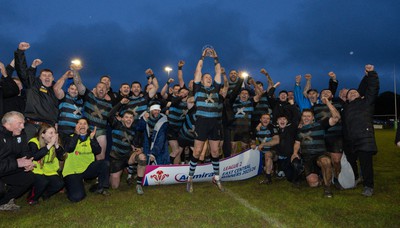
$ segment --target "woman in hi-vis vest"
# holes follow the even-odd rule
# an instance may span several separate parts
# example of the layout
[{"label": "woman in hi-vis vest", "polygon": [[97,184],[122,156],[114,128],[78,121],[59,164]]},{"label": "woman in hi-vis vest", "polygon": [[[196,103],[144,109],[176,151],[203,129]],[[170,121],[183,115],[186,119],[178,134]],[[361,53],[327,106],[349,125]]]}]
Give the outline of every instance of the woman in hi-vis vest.
[{"label": "woman in hi-vis vest", "polygon": [[73,202],[78,202],[85,198],[86,194],[83,180],[88,179],[93,179],[97,178],[98,182],[89,189],[94,191],[93,192],[106,196],[110,194],[107,190],[109,187],[109,162],[106,160],[95,160],[95,156],[101,152],[101,148],[95,137],[96,131],[96,127],[90,133],[88,122],[86,118],[82,118],[78,120],[75,129],[75,133],[66,138],[64,149],[68,154],[64,166],[62,174],[63,174],[68,199]]},{"label": "woman in hi-vis vest", "polygon": [[30,205],[34,205],[38,203],[41,196],[45,200],[61,190],[64,185],[62,177],[58,173],[60,168],[59,161],[63,160],[64,150],[60,145],[59,138],[55,128],[48,124],[42,124],[36,136],[29,140],[29,146],[34,158],[35,167],[32,172],[35,174],[35,181],[31,192],[28,197],[28,202]]}]

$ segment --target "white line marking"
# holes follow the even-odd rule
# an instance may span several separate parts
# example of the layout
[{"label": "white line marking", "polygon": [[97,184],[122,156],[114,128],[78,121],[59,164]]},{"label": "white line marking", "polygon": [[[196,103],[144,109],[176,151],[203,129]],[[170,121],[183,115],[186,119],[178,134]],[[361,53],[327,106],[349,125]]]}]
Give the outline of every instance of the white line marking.
[{"label": "white line marking", "polygon": [[286,227],[277,220],[268,215],[267,214],[256,207],[250,204],[249,202],[230,190],[229,190],[226,188],[225,187],[225,192],[245,207],[255,212],[259,215],[267,222],[271,225],[275,227]]}]

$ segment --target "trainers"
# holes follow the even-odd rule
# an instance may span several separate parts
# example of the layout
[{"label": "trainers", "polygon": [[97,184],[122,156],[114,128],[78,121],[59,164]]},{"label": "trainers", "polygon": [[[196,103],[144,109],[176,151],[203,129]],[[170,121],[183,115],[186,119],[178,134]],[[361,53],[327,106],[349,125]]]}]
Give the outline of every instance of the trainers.
[{"label": "trainers", "polygon": [[8,203],[1,205],[0,206],[0,211],[15,211],[20,209],[20,206],[19,206],[14,203],[14,199],[11,199]]},{"label": "trainers", "polygon": [[219,190],[223,192],[225,190],[223,186],[222,185],[221,180],[216,180],[214,176],[212,179],[213,184],[215,184],[218,188]]},{"label": "trainers", "polygon": [[374,189],[369,187],[364,187],[363,192],[362,190],[362,195],[367,197],[371,197],[373,195]]},{"label": "trainers", "polygon": [[324,197],[327,198],[332,198],[333,196],[333,195],[332,191],[330,187],[325,187],[324,190]]},{"label": "trainers", "polygon": [[268,184],[266,185],[272,184],[272,180],[270,180],[266,178],[266,179],[263,180],[258,183],[261,184]]},{"label": "trainers", "polygon": [[102,188],[97,190],[96,189],[95,193],[98,194],[105,196],[110,196],[111,195],[106,189]]},{"label": "trainers", "polygon": [[191,177],[189,176],[187,181],[187,185],[186,188],[187,192],[192,193],[193,191],[193,177]]},{"label": "trainers", "polygon": [[141,185],[136,185],[136,191],[138,195],[143,195],[144,193],[144,192]]}]

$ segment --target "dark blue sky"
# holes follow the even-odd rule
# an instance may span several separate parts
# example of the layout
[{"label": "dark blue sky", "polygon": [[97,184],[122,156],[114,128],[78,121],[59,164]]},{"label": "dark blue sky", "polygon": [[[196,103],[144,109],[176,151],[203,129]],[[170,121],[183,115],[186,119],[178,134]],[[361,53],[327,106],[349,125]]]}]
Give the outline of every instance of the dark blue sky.
[{"label": "dark blue sky", "polygon": [[[283,83],[279,89],[292,90],[295,75],[309,73],[313,74],[313,87],[320,89],[327,87],[328,71],[335,71],[340,82],[339,87],[356,87],[363,74],[363,66],[367,63],[374,64],[381,78],[381,92],[393,89],[393,80],[394,72],[400,72],[400,1],[340,0],[300,0],[274,1],[258,0],[244,1],[232,0],[198,1],[176,0],[116,1],[74,0],[70,1],[52,0],[31,1],[25,0],[19,1],[2,1],[0,19],[0,61],[7,63],[11,60],[13,52],[21,41],[28,41],[32,47],[27,51],[28,62],[40,57],[44,63],[38,68],[49,68],[54,70],[56,80],[66,71],[72,58],[77,57],[81,58],[84,64],[82,75],[85,84],[92,88],[101,75],[107,74],[112,77],[112,87],[117,90],[121,82],[144,81],[146,68],[152,68],[160,80],[162,86],[167,79],[167,73],[162,69],[169,64],[173,69],[170,75],[176,77],[177,63],[180,59],[185,60],[184,75],[186,82],[191,79],[203,46],[207,44],[214,46],[220,57],[220,62],[227,70],[234,69],[246,70],[258,80],[265,80],[258,71],[265,67],[270,73],[274,81]],[[209,60],[206,64],[206,71],[213,71],[213,63]]]}]

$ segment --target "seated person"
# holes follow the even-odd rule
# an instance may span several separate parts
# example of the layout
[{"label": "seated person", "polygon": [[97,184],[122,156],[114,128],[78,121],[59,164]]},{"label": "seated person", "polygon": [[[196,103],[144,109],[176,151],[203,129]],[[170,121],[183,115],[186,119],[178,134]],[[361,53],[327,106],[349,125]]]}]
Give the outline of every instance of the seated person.
[{"label": "seated person", "polygon": [[57,171],[60,169],[59,160],[63,160],[64,150],[60,145],[58,135],[54,127],[46,123],[41,126],[37,135],[29,141],[29,146],[34,158],[35,167],[33,171],[35,175],[35,181],[31,192],[28,198],[28,202],[31,206],[37,204],[40,197],[41,197],[45,200],[61,190],[64,185],[62,178],[59,176]]}]

